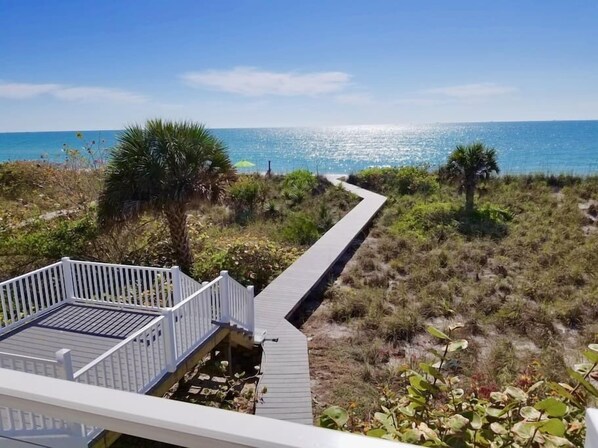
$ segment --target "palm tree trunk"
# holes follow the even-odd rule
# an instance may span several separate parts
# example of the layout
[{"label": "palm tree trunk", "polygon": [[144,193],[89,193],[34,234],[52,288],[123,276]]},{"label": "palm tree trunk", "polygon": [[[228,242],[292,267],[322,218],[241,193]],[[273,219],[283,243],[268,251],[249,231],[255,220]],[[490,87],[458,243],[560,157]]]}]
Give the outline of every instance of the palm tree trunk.
[{"label": "palm tree trunk", "polygon": [[187,226],[187,221],[186,208],[185,204],[173,202],[167,206],[164,210],[169,229],[175,255],[179,267],[186,273],[190,273],[193,262]]},{"label": "palm tree trunk", "polygon": [[467,184],[465,187],[465,192],[466,200],[465,209],[466,213],[470,214],[473,212],[474,208],[475,185],[471,184]]}]

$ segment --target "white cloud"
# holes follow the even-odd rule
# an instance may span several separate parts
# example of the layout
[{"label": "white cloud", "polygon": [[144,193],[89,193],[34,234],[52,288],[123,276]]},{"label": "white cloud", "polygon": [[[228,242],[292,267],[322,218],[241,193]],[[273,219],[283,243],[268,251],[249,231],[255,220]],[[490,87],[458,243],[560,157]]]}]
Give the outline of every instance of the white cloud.
[{"label": "white cloud", "polygon": [[473,83],[475,84],[470,84],[428,89],[421,92],[425,94],[434,94],[463,99],[478,98],[483,97],[504,95],[517,91],[516,87],[502,85],[494,83]]},{"label": "white cloud", "polygon": [[19,99],[30,98],[54,91],[61,86],[55,84],[38,84],[16,83],[4,83],[0,82],[0,98]]},{"label": "white cloud", "polygon": [[119,89],[99,87],[80,87],[57,84],[10,83],[0,82],[0,98],[15,99],[25,99],[32,98],[44,95],[50,95],[63,101],[94,102],[125,103],[139,103],[147,101],[147,98],[142,95],[132,92]]},{"label": "white cloud", "polygon": [[229,70],[209,70],[198,72],[187,72],[180,77],[189,85],[193,87],[205,87],[221,91],[251,96],[271,95],[294,96],[302,95],[313,96],[341,91],[348,85],[351,78],[349,74],[342,72],[315,72],[307,73],[285,72],[273,72],[265,71],[252,67],[236,67]]},{"label": "white cloud", "polygon": [[352,105],[369,105],[375,103],[371,95],[367,93],[347,93],[345,94],[340,94],[334,97],[336,101],[341,104]]}]

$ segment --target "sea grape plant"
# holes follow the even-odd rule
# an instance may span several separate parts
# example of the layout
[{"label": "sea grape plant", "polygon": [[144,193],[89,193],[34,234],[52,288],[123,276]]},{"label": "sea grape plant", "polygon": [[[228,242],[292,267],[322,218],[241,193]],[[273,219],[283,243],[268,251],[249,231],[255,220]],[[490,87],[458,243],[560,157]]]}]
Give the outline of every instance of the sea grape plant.
[{"label": "sea grape plant", "polygon": [[[417,368],[401,367],[402,389],[397,391],[383,390],[380,411],[375,413],[373,422],[362,426],[364,432],[370,436],[430,447],[498,447],[529,448],[576,447],[583,446],[585,435],[584,411],[587,406],[593,404],[598,396],[598,390],[592,383],[594,376],[598,377],[598,344],[591,344],[583,354],[586,361],[569,369],[570,381],[565,384],[540,380],[524,388],[508,386],[503,389],[483,394],[475,390],[467,392],[461,387],[459,376],[451,374],[454,356],[468,347],[468,340],[455,338],[454,333],[462,325],[454,325],[446,333],[430,326],[426,330],[436,339],[440,348],[431,349],[432,362],[421,362]],[[324,411],[320,418],[320,425],[332,429],[347,430],[352,419],[350,412],[337,406],[332,406]]]}]

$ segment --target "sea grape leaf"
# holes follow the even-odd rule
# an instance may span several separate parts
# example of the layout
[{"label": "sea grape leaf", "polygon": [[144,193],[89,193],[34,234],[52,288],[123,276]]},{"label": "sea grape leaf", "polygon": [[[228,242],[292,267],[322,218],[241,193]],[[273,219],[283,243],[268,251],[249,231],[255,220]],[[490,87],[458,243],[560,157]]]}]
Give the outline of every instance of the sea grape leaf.
[{"label": "sea grape leaf", "polygon": [[557,399],[552,397],[550,397],[536,403],[535,407],[537,410],[544,411],[544,413],[551,417],[561,417],[565,415],[568,411],[568,406],[564,403]]},{"label": "sea grape leaf", "polygon": [[441,331],[436,328],[432,326],[427,326],[426,330],[429,334],[437,338],[450,341],[451,339],[450,337]]}]

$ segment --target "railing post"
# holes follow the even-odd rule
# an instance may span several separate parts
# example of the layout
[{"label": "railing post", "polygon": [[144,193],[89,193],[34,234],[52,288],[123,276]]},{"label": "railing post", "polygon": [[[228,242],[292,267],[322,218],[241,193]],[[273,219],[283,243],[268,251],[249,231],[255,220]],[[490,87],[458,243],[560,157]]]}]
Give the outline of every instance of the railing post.
[{"label": "railing post", "polygon": [[220,319],[221,323],[230,323],[229,288],[229,276],[228,271],[224,270],[220,272],[221,279],[220,284],[220,298],[221,314]]},{"label": "railing post", "polygon": [[177,266],[173,266],[171,269],[172,276],[173,290],[173,306],[179,303],[182,301],[181,284],[180,268]]},{"label": "railing post", "polygon": [[74,287],[72,275],[71,262],[69,257],[62,257],[61,261],[63,273],[63,279],[65,286],[66,296],[67,294],[66,301],[74,301]]},{"label": "railing post", "polygon": [[72,362],[71,351],[65,348],[60,350],[55,353],[55,358],[57,362],[63,370],[64,375],[64,379],[71,381],[74,379],[74,372]]},{"label": "railing post", "polygon": [[255,330],[255,319],[254,296],[254,286],[250,285],[251,286],[247,286],[247,315],[246,317],[248,330],[252,335]]},{"label": "railing post", "polygon": [[164,319],[164,323],[163,327],[164,331],[165,353],[166,363],[168,372],[176,372],[177,362],[176,340],[175,333],[174,312],[171,310],[165,310],[163,313]]},{"label": "railing post", "polygon": [[[71,350],[63,348],[55,353],[55,358],[59,366],[63,369],[64,379],[70,381],[74,381],[74,372],[71,354]],[[86,434],[84,425],[74,422],[65,422],[70,429],[71,437],[75,437],[81,440],[81,446],[84,446],[85,438],[85,434]]]}]

